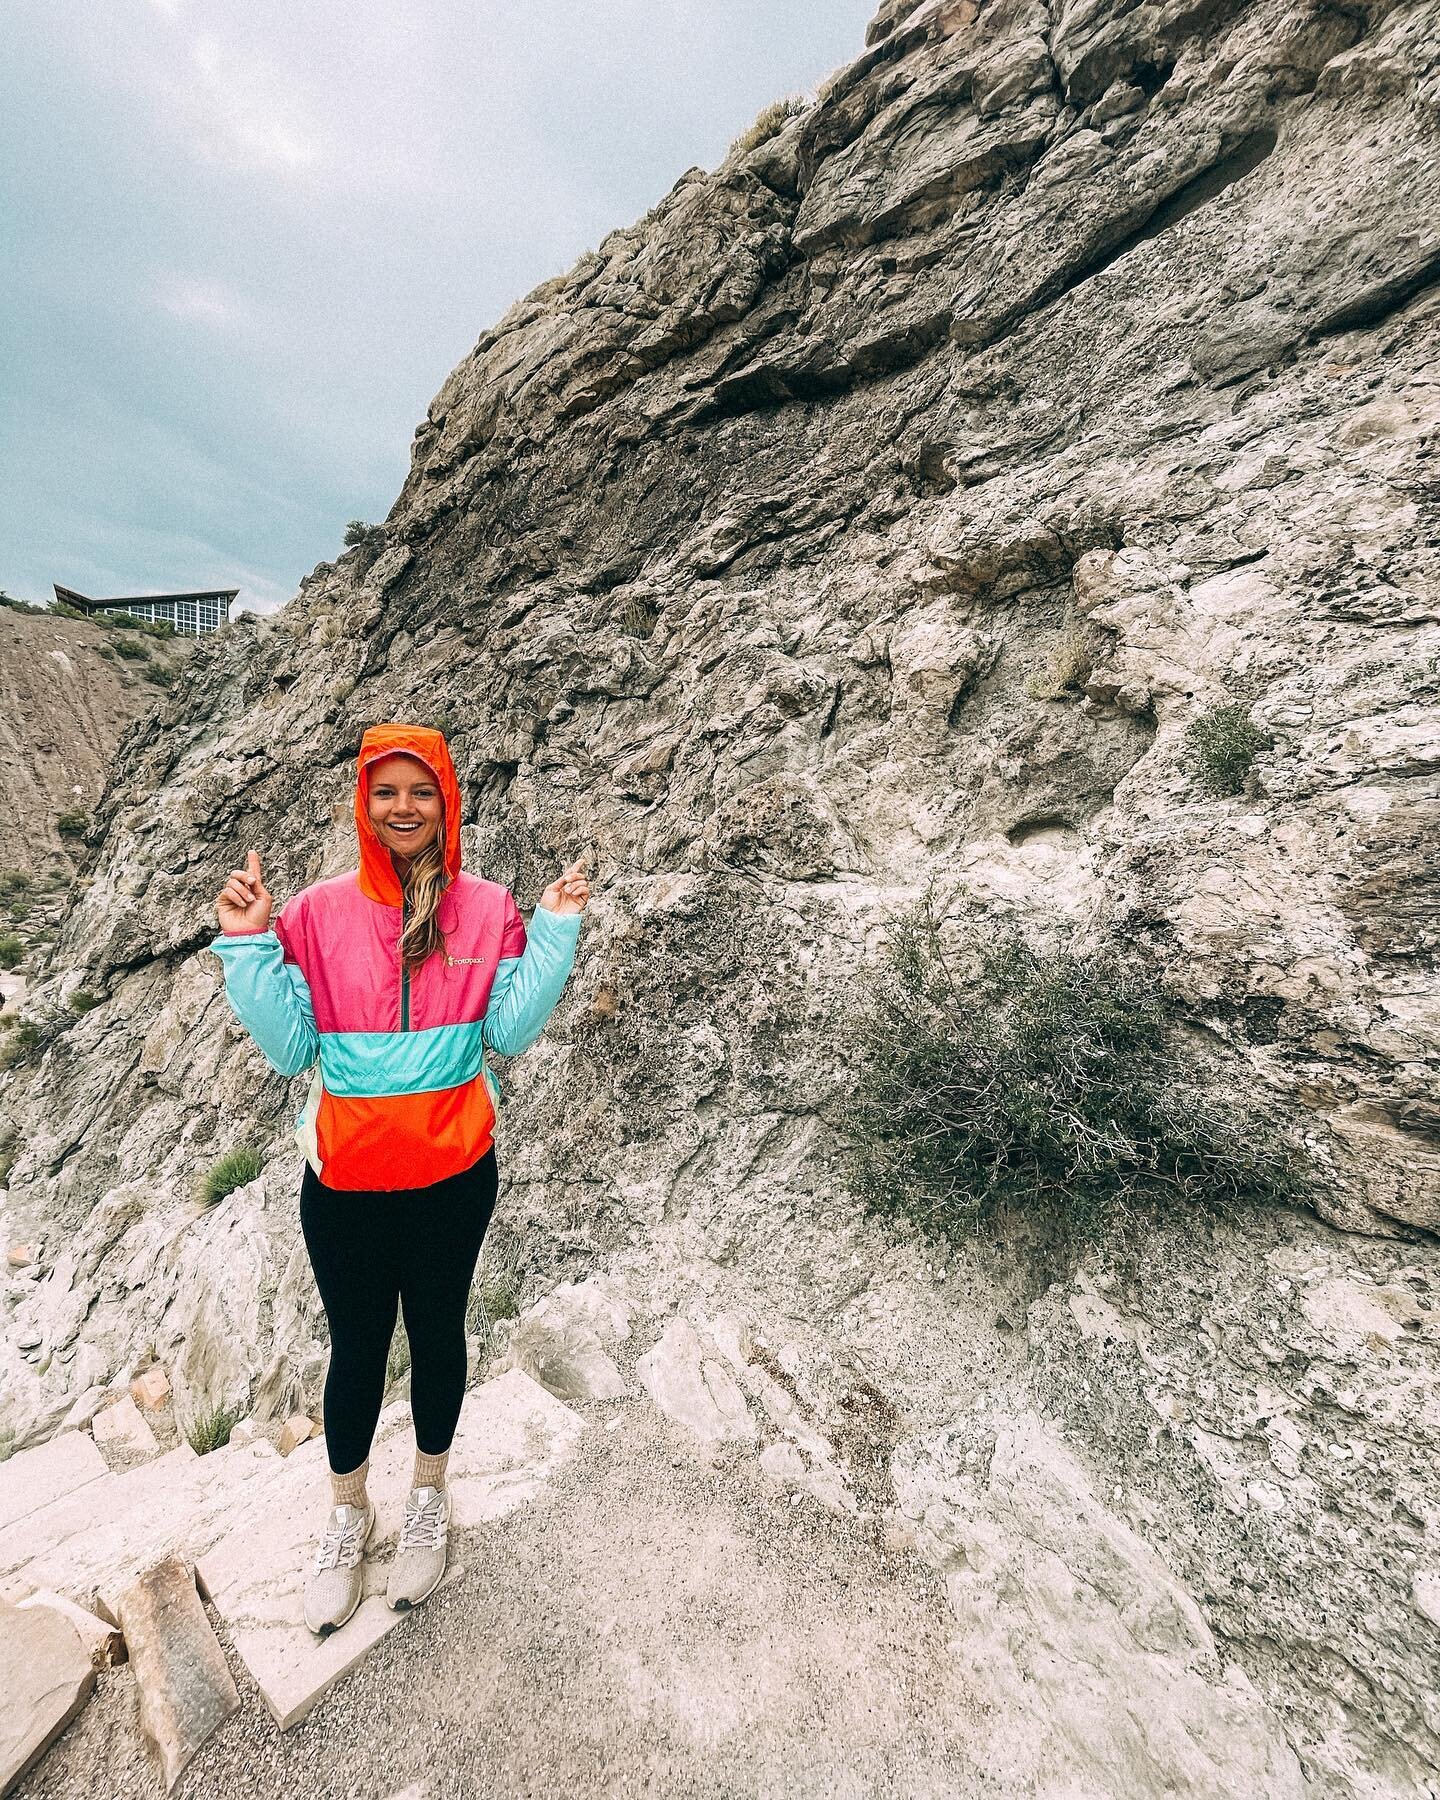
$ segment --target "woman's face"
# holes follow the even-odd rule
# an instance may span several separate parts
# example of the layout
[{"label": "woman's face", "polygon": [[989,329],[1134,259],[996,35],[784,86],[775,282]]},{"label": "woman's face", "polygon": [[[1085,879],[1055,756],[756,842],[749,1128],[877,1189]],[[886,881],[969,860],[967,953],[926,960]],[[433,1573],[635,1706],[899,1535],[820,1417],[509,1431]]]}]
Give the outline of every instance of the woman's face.
[{"label": "woman's face", "polygon": [[368,765],[367,811],[379,838],[396,859],[408,859],[436,840],[442,820],[443,800],[435,777],[416,759],[398,752]]}]

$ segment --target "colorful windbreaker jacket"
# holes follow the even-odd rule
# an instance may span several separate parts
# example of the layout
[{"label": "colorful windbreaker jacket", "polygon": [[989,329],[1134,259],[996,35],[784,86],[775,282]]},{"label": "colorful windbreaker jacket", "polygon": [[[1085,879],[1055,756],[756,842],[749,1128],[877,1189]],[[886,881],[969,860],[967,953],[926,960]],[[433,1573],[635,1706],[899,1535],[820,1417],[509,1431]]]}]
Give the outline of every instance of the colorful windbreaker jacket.
[{"label": "colorful windbreaker jacket", "polygon": [[[536,1041],[572,970],[581,917],[535,907],[528,932],[509,889],[461,869],[461,794],[447,744],[436,730],[390,723],[366,729],[358,755],[354,808],[361,867],[306,887],[277,908],[266,931],[218,935],[209,946],[222,958],[227,999],[273,1069],[286,1076],[316,1066],[294,1134],[324,1186],[354,1190],[412,1189],[469,1168],[493,1143],[499,1086],[485,1053],[516,1054]],[[447,945],[413,972],[402,969],[398,942],[409,915],[399,876],[368,818],[368,766],[399,750],[415,755],[434,773],[444,800],[445,867],[450,879],[437,912]]]}]

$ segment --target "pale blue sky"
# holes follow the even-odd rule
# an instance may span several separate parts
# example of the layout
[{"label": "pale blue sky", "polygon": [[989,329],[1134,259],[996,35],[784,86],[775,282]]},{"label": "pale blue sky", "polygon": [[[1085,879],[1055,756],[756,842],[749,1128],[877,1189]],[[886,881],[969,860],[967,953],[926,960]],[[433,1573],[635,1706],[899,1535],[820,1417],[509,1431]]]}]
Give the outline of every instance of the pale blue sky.
[{"label": "pale blue sky", "polygon": [[412,432],[448,372],[515,299],[645,212],[690,165],[713,168],[761,107],[859,55],[874,0],[348,0],[33,0],[8,12],[0,111],[0,207],[7,239],[0,285],[0,587],[28,601],[48,600],[52,580],[95,594],[238,585],[241,608],[278,606],[317,562],[337,555],[348,518],[383,518],[404,479]]}]

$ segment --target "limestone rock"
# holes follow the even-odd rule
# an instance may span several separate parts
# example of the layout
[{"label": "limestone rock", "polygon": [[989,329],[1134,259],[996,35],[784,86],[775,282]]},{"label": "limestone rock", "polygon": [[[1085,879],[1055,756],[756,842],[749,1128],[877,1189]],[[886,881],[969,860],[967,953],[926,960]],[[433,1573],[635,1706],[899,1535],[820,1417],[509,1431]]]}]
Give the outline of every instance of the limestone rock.
[{"label": "limestone rock", "polygon": [[512,1327],[506,1354],[493,1365],[496,1373],[511,1368],[523,1369],[559,1398],[569,1400],[624,1398],[630,1390],[606,1344],[628,1339],[633,1308],[611,1282],[593,1276],[580,1283],[562,1283],[521,1314]]},{"label": "limestone rock", "polygon": [[112,1451],[133,1455],[155,1455],[159,1447],[154,1434],[131,1395],[127,1393],[119,1401],[96,1412],[91,1422],[91,1432],[97,1443]]},{"label": "limestone rock", "polygon": [[157,1563],[118,1597],[117,1609],[138,1691],[141,1729],[156,1751],[168,1792],[212,1732],[240,1706],[239,1696],[222,1651],[199,1598],[191,1566],[174,1556]]},{"label": "limestone rock", "polygon": [[148,1409],[155,1409],[163,1405],[170,1392],[170,1385],[164,1369],[158,1367],[147,1370],[135,1378],[130,1387],[130,1393],[137,1404]]},{"label": "limestone rock", "polygon": [[756,1427],[744,1395],[724,1362],[708,1354],[693,1325],[682,1316],[670,1319],[656,1344],[636,1361],[636,1372],[655,1404],[670,1418],[704,1441],[741,1440],[755,1437]]},{"label": "limestone rock", "polygon": [[[1037,1416],[1021,1414],[1006,1423],[988,1453],[988,1472],[973,1480],[955,1460],[955,1437],[941,1437],[928,1449],[912,1446],[896,1477],[903,1512],[918,1526],[920,1546],[942,1573],[960,1629],[954,1644],[981,1693],[998,1707],[1013,1708],[1021,1691],[1034,1696],[1035,1735],[1024,1747],[1029,1779],[1095,1792],[1186,1792],[1216,1799],[1239,1792],[1301,1798],[1307,1785],[1281,1727],[1236,1665],[1225,1662],[1197,1606],[1152,1551],[1099,1503],[1079,1463]],[[1124,1708],[1110,1707],[1103,1696],[1124,1692]]]},{"label": "limestone rock", "polygon": [[280,1436],[279,1447],[281,1455],[288,1455],[298,1446],[314,1435],[317,1429],[315,1421],[303,1414],[296,1414],[285,1420]]}]

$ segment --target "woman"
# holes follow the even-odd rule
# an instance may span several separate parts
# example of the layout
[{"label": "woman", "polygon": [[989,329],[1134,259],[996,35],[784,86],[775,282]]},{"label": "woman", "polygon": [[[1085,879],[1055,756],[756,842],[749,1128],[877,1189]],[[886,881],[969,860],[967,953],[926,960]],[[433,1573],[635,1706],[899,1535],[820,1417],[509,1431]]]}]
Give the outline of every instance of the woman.
[{"label": "woman", "polygon": [[323,1406],[333,1500],[306,1592],[306,1624],[322,1637],[350,1618],[362,1595],[364,1551],[376,1519],[365,1482],[399,1302],[411,1351],[411,1402],[416,1441],[413,1481],[387,1588],[388,1603],[399,1610],[424,1600],[444,1574],[450,1508],[445,1469],[466,1380],[465,1314],[473,1274],[499,1182],[493,1142],[498,1087],[484,1053],[516,1054],[537,1039],[569,976],[588,890],[582,856],[544,890],[527,930],[509,889],[461,870],[459,785],[445,738],[436,730],[387,722],[365,730],[358,755],[354,807],[361,866],[301,889],[275,913],[253,848],[217,896],[220,933],[209,946],[222,957],[228,1000],[272,1067],[287,1076],[317,1064],[295,1134],[306,1155],[299,1218],[332,1339]]}]

